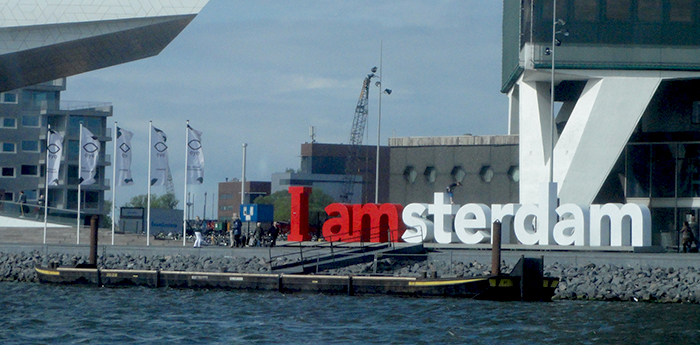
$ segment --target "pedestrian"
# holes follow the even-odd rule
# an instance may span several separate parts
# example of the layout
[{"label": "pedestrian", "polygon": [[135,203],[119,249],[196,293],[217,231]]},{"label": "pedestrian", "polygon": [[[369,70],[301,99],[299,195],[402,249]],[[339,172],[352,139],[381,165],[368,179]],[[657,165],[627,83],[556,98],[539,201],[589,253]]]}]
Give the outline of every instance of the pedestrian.
[{"label": "pedestrian", "polygon": [[454,188],[455,188],[462,185],[461,182],[455,182],[451,184],[446,188],[446,190],[448,195],[450,199],[450,203],[453,204],[454,204],[453,196],[453,192]]},{"label": "pedestrian", "polygon": [[37,201],[37,207],[35,208],[36,214],[36,218],[37,220],[40,219],[40,215],[43,213],[41,211],[43,210],[45,201],[44,194],[40,195]]},{"label": "pedestrian", "polygon": [[199,248],[201,247],[202,237],[202,229],[203,225],[202,222],[198,216],[197,216],[195,220],[195,237],[194,248]]},{"label": "pedestrian", "polygon": [[274,247],[276,244],[276,240],[278,236],[280,231],[278,222],[273,222],[272,226],[271,227],[268,231],[270,238],[270,247]]},{"label": "pedestrian", "polygon": [[694,236],[695,249],[692,251],[697,252],[700,248],[700,244],[697,239],[700,239],[700,233],[698,233],[698,223],[696,222],[696,218],[694,214],[690,214],[690,218],[688,222],[691,230]]},{"label": "pedestrian", "polygon": [[262,232],[263,232],[262,228],[262,224],[260,222],[256,222],[256,227],[254,231],[252,242],[252,246],[256,247],[261,245]]},{"label": "pedestrian", "polygon": [[681,234],[682,245],[682,249],[684,253],[689,252],[694,241],[694,237],[691,229],[688,222],[686,221],[685,221],[682,228],[680,232]]},{"label": "pedestrian", "polygon": [[235,247],[239,247],[241,240],[241,235],[242,223],[237,213],[234,213],[232,219],[233,217],[233,220],[231,226],[231,231],[230,233],[232,237],[230,246],[231,248]]},{"label": "pedestrian", "polygon": [[20,209],[21,213],[20,218],[24,218],[25,217],[25,213],[28,213],[28,210],[26,208],[27,197],[26,196],[24,192],[25,191],[20,191],[20,195],[18,198],[18,202],[20,205]]}]

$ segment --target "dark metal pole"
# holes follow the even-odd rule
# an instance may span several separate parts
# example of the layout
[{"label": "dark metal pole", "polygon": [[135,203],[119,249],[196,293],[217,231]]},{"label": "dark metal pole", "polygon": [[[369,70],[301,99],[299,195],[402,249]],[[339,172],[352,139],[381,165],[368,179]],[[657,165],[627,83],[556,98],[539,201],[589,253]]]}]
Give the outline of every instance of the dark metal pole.
[{"label": "dark metal pole", "polygon": [[492,267],[491,274],[495,276],[500,274],[501,249],[501,222],[497,220],[493,223],[492,244]]},{"label": "dark metal pole", "polygon": [[90,222],[90,249],[89,264],[96,267],[97,259],[98,234],[98,215],[92,215]]}]

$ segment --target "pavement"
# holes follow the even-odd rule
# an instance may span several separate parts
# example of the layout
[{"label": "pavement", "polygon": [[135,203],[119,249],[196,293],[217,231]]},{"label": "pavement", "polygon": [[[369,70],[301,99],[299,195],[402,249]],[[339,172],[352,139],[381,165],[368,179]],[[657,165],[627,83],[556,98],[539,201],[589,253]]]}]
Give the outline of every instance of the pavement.
[{"label": "pavement", "polygon": [[[204,246],[200,248],[192,248],[193,242],[189,239],[184,246],[182,240],[167,240],[147,239],[146,235],[131,233],[115,233],[113,243],[111,229],[98,229],[98,251],[100,255],[110,253],[120,253],[134,255],[191,255],[215,257],[222,256],[257,257],[268,258],[281,255],[297,257],[302,248],[311,247],[316,249],[315,253],[328,253],[341,247],[350,247],[362,245],[358,243],[300,242],[278,241],[278,246],[271,248],[262,247],[230,248],[223,246]],[[700,268],[700,253],[690,253],[635,252],[635,248],[626,247],[597,251],[590,247],[534,246],[512,245],[504,245],[500,258],[511,266],[522,256],[535,257],[543,257],[546,264],[586,265],[592,263],[597,265],[612,264],[619,266],[630,266],[675,268],[690,267]],[[89,227],[82,227],[78,233],[75,227],[47,227],[45,242],[43,227],[12,227],[0,226],[0,253],[14,253],[34,251],[89,255]],[[472,245],[425,243],[428,259],[449,262],[467,262],[478,261],[484,263],[491,263],[491,245]],[[398,247],[410,245],[405,243],[396,243]],[[311,249],[303,249],[306,254]]]}]

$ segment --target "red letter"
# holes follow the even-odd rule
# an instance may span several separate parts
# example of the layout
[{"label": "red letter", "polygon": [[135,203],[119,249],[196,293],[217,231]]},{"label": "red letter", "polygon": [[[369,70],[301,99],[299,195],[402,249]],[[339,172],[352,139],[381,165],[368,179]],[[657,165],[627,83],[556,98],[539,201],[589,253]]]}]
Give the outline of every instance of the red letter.
[{"label": "red letter", "polygon": [[398,242],[401,236],[405,230],[405,226],[400,218],[402,212],[403,206],[398,204],[384,204],[378,207],[376,204],[366,204],[364,205],[354,205],[353,214],[353,233],[355,236],[354,242],[358,240],[376,242]]},{"label": "red letter", "polygon": [[338,203],[334,203],[327,206],[325,210],[329,217],[337,217],[335,218],[331,218],[325,221],[323,227],[323,235],[326,241],[332,242],[337,241],[343,242],[348,241],[350,237],[352,217],[352,206]]},{"label": "red letter", "polygon": [[290,233],[288,236],[288,241],[306,241],[311,239],[309,232],[308,223],[309,195],[313,189],[309,187],[291,186],[288,189],[292,197],[291,204],[291,220],[290,218],[291,226]]}]

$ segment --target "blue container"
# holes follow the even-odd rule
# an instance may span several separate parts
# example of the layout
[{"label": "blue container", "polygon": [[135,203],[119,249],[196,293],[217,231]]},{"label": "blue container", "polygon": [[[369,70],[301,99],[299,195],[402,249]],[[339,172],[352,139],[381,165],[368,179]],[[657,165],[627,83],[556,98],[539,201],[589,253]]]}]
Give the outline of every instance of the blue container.
[{"label": "blue container", "polygon": [[272,222],[274,219],[274,209],[273,205],[255,204],[244,204],[240,206],[240,210],[241,220],[245,222]]}]

